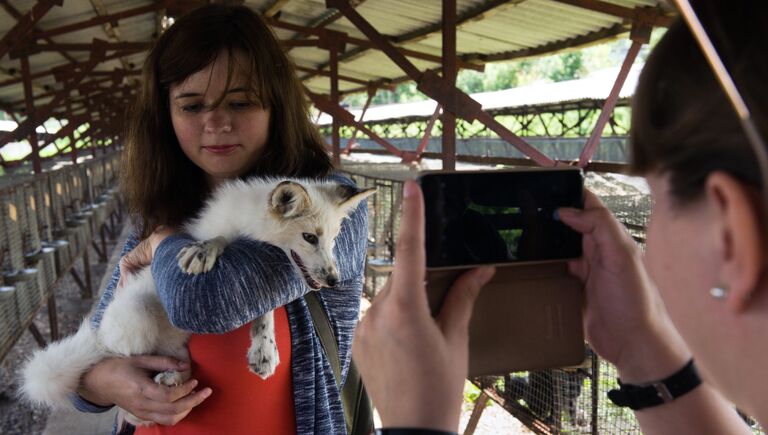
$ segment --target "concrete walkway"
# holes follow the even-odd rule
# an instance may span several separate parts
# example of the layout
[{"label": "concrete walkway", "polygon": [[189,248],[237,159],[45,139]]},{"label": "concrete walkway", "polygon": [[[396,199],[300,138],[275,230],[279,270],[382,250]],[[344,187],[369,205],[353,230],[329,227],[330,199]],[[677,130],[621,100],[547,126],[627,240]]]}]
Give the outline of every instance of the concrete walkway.
[{"label": "concrete walkway", "polygon": [[[60,410],[54,411],[49,415],[43,435],[68,435],[72,434],[85,435],[107,435],[111,434],[117,411],[114,407],[111,411],[99,414],[84,413],[74,410]],[[105,273],[100,282],[98,289],[99,293],[105,288],[115,266],[119,262],[120,256],[120,252],[131,228],[130,224],[126,223],[123,227],[123,231],[118,238],[109,259],[109,263]],[[95,301],[100,300],[97,297]]]}]

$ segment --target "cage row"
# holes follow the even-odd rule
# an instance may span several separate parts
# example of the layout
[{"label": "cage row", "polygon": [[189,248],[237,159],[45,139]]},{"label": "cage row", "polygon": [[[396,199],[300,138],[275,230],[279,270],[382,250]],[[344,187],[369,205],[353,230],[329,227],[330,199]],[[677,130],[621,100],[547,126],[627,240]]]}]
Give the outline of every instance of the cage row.
[{"label": "cage row", "polygon": [[38,311],[52,296],[59,278],[71,269],[75,260],[83,254],[95,236],[99,235],[103,224],[117,211],[118,203],[116,184],[118,163],[115,156],[108,156],[37,175],[33,178],[0,189],[0,262],[3,268],[0,277],[0,359],[4,356]]}]

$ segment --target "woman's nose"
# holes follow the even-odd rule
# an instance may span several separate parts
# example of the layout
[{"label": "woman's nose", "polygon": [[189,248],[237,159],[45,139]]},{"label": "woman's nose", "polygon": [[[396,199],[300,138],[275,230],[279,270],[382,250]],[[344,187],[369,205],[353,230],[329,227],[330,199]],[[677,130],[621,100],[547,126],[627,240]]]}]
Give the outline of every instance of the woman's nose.
[{"label": "woman's nose", "polygon": [[211,110],[206,114],[204,127],[205,133],[210,133],[214,134],[221,133],[228,133],[232,131],[232,123],[231,119],[223,108],[217,107]]}]

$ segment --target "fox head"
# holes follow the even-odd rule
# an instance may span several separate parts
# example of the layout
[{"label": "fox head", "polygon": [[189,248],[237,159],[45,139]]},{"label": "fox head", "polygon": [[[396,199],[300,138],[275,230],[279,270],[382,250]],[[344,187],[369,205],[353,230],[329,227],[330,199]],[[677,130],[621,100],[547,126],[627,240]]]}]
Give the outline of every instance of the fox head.
[{"label": "fox head", "polygon": [[301,184],[293,181],[283,181],[276,186],[269,195],[269,212],[280,228],[279,234],[273,235],[276,245],[281,247],[312,289],[318,290],[322,287],[334,287],[338,282],[339,276],[333,251],[336,237],[340,230],[342,221],[355,209],[360,202],[375,192],[375,188],[360,189],[353,186],[330,182]]}]

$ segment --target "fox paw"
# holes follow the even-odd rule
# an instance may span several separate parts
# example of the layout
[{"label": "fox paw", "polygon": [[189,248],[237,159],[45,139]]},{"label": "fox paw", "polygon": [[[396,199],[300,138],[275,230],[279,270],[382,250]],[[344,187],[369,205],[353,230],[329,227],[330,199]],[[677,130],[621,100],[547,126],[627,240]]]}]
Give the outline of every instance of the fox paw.
[{"label": "fox paw", "polygon": [[200,241],[186,246],[181,250],[177,256],[179,267],[186,273],[195,275],[207,272],[211,270],[220,254],[223,252],[224,246],[215,240]]},{"label": "fox paw", "polygon": [[248,362],[250,371],[254,373],[264,380],[273,375],[280,361],[277,346],[274,339],[271,338],[260,341],[253,341],[248,353]]},{"label": "fox paw", "polygon": [[184,375],[182,372],[174,371],[165,371],[157,374],[154,378],[155,383],[162,385],[169,386],[177,386],[182,384],[186,380]]}]

